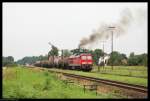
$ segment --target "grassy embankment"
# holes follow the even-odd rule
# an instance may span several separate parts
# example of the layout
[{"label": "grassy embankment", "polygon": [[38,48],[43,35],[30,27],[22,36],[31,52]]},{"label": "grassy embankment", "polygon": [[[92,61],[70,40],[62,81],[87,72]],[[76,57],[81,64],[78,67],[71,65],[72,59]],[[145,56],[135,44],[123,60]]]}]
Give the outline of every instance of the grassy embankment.
[{"label": "grassy embankment", "polygon": [[[105,79],[117,81],[131,84],[146,86],[147,88],[148,79],[146,78],[130,77],[126,76],[115,75],[117,74],[126,75],[132,76],[135,75],[133,76],[138,76],[147,75],[147,70],[145,69],[147,67],[144,67],[144,69],[141,68],[143,67],[136,67],[138,68],[134,67],[133,68],[131,67],[124,68],[118,67],[114,67],[114,70],[111,70],[111,68],[109,65],[108,68],[107,66],[105,70],[102,70],[101,68],[100,72],[96,72],[95,70],[91,72],[73,71],[75,70],[66,70],[56,69],[52,68],[51,70],[63,71],[64,72],[76,74],[81,75],[93,77]],[[104,74],[102,73],[106,72],[109,74]],[[128,69],[130,69],[130,73],[129,71]],[[137,70],[136,72],[135,69],[137,69]],[[140,71],[140,73],[138,72],[137,71]],[[114,74],[114,75],[111,74],[115,73]],[[132,68],[133,70],[131,70]]]},{"label": "grassy embankment", "polygon": [[[104,69],[102,65],[100,68],[100,72],[98,73],[105,73],[115,75],[129,76],[133,76],[147,78],[148,76],[147,67],[141,66],[114,66],[114,67],[113,71],[111,66],[105,66]],[[97,72],[98,70],[98,66],[93,66],[93,68],[92,72]]]},{"label": "grassy embankment", "polygon": [[78,86],[73,84],[69,84],[67,85],[62,81],[58,79],[55,75],[46,71],[40,71],[38,70],[34,71],[28,68],[12,67],[4,69],[3,70],[3,98],[118,98],[112,94],[98,94],[96,97],[95,92],[88,91],[84,93],[83,91],[83,87]]}]

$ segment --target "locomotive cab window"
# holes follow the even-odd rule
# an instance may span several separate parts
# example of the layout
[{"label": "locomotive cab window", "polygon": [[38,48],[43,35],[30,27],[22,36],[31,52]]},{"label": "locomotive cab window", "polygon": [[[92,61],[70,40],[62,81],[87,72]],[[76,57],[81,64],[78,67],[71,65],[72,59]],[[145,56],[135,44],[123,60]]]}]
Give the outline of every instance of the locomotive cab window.
[{"label": "locomotive cab window", "polygon": [[87,59],[90,60],[93,58],[91,56],[87,56]]},{"label": "locomotive cab window", "polygon": [[83,60],[86,60],[86,56],[81,56],[82,61]]}]

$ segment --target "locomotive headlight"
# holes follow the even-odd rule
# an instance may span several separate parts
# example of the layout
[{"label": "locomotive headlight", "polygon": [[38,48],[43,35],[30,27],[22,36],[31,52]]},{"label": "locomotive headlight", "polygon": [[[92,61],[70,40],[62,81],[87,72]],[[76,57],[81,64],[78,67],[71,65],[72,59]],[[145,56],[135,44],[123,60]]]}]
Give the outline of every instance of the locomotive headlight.
[{"label": "locomotive headlight", "polygon": [[88,64],[86,62],[82,62],[82,64]]},{"label": "locomotive headlight", "polygon": [[92,64],[92,62],[88,62],[88,64]]}]

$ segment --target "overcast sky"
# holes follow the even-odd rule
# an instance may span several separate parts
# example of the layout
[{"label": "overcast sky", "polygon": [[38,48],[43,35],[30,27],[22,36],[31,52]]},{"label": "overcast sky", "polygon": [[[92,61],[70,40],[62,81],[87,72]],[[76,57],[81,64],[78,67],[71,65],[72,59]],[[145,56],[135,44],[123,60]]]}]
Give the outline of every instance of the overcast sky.
[{"label": "overcast sky", "polygon": [[[57,46],[60,49],[72,49],[77,48],[79,44],[81,39],[85,37],[89,37],[91,35],[93,30],[98,28],[103,23],[109,24],[116,23],[120,18],[121,13],[124,9],[128,8],[131,12],[133,16],[132,23],[125,33],[118,37],[114,37],[114,50],[124,53],[128,55],[131,52],[135,52],[135,54],[147,53],[148,38],[147,37],[147,3],[3,3],[3,56],[13,56],[17,60],[22,58],[26,56],[35,56],[44,55],[48,53],[51,48],[48,42],[50,42]],[[105,43],[105,52],[110,53],[111,51],[111,41],[109,38]],[[102,48],[102,43],[99,42],[93,45],[92,49],[98,48]]]}]

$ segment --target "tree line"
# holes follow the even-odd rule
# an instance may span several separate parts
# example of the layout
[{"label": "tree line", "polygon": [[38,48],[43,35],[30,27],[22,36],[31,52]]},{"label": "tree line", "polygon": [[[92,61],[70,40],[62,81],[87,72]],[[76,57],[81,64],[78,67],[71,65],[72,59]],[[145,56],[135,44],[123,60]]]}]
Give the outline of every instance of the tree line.
[{"label": "tree line", "polygon": [[[112,61],[113,63],[113,65],[117,66],[121,65],[128,66],[135,66],[140,65],[147,66],[147,54],[145,53],[137,55],[134,54],[134,52],[131,52],[128,58],[126,55],[127,54],[120,53],[117,51],[112,51],[114,52],[109,54],[110,56],[109,61],[108,59],[108,64],[106,65],[111,65]],[[27,56],[15,62],[14,63],[14,58],[12,56],[4,57],[3,58],[3,66],[5,66],[9,64],[22,64],[20,65],[32,64],[36,62],[37,61],[49,60],[48,59],[49,56],[54,56],[54,55],[58,56],[59,55],[57,47],[56,47],[54,48],[53,48],[49,51],[47,55],[33,56]],[[108,54],[103,52],[102,49],[89,50],[87,49],[74,49],[70,50],[64,49],[66,50],[62,50],[62,52],[61,56],[67,57],[71,55],[77,55],[83,53],[88,53],[92,54],[94,64],[97,65],[98,65],[99,58],[102,57],[107,54],[108,56]]]},{"label": "tree line", "polygon": [[16,64],[16,62],[14,62],[14,57],[12,56],[6,56],[8,57],[3,57],[2,61],[3,59],[2,64],[2,66],[12,66]]},{"label": "tree line", "polygon": [[49,60],[48,59],[48,55],[42,55],[38,56],[27,56],[17,61],[17,64],[24,65],[28,64],[32,64],[36,62],[37,61]]}]

